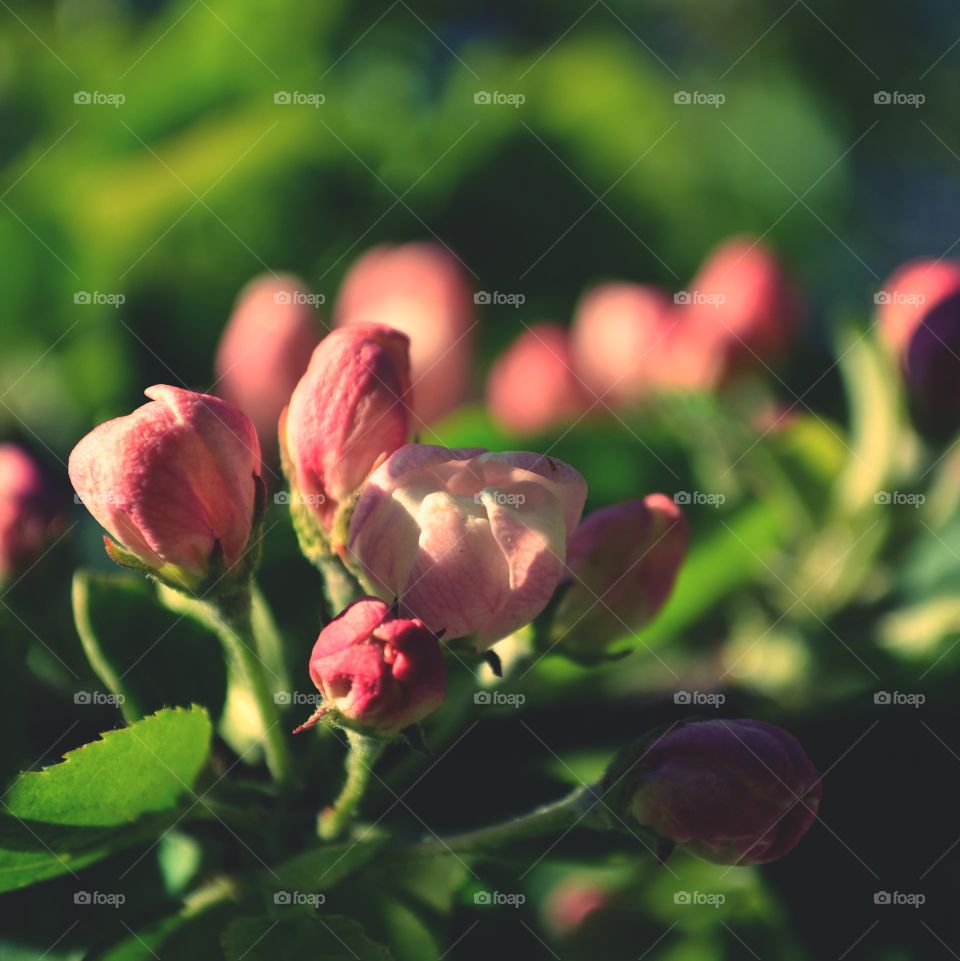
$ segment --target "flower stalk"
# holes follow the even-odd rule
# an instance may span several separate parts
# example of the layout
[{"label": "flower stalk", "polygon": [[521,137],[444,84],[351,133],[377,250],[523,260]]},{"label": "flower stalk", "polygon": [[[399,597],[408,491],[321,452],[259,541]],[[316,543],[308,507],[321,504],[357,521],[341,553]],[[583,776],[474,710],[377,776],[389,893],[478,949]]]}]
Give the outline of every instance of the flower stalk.
[{"label": "flower stalk", "polygon": [[346,778],[343,788],[331,807],[322,812],[318,820],[317,832],[320,838],[328,841],[336,839],[346,832],[354,817],[369,784],[373,768],[386,746],[387,740],[372,737],[347,729],[348,751],[345,762]]}]

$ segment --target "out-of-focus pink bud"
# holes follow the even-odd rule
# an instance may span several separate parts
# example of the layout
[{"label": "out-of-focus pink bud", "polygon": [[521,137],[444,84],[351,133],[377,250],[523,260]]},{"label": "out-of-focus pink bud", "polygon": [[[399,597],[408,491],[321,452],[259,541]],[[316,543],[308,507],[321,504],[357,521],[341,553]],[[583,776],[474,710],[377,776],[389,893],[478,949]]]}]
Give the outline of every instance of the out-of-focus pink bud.
[{"label": "out-of-focus pink bud", "polygon": [[0,447],[0,585],[24,570],[36,559],[55,533],[60,517],[57,506],[46,479],[35,460],[23,449],[11,443],[2,443]]},{"label": "out-of-focus pink bud", "polygon": [[336,330],[327,336],[314,351],[307,370],[294,391],[280,421],[280,442],[284,471],[291,485],[290,504],[302,549],[311,558],[335,551],[346,535],[339,533],[338,511],[352,507],[352,496],[379,462],[407,442],[410,426],[410,379],[408,355],[409,342],[405,334],[384,325],[367,324]]},{"label": "out-of-focus pink bud", "polygon": [[798,741],[785,730],[758,720],[714,720],[681,724],[628,749],[612,765],[605,779],[610,783],[610,800],[616,809],[670,842],[684,846],[697,856],[717,863],[742,865],[774,861],[789,853],[814,822],[822,793],[820,777]]},{"label": "out-of-focus pink bud", "polygon": [[177,586],[195,590],[208,581],[219,580],[224,569],[231,569],[230,581],[248,576],[255,557],[250,549],[251,531],[262,510],[263,492],[260,451],[256,430],[249,418],[236,407],[218,398],[159,384],[144,391],[151,401],[128,415],[101,424],[78,443],[69,457],[69,476],[83,504],[119,544],[105,538],[109,554],[120,563],[140,567]]},{"label": "out-of-focus pink bud", "polygon": [[566,937],[577,931],[589,916],[610,906],[613,896],[609,889],[593,880],[576,875],[560,882],[548,893],[544,905],[544,919],[549,929],[558,937]]},{"label": "out-of-focus pink bud", "polygon": [[881,336],[896,356],[905,362],[911,339],[930,311],[949,296],[960,291],[960,264],[953,261],[915,260],[901,266],[887,280],[875,298],[878,304],[878,325]]},{"label": "out-of-focus pink bud", "polygon": [[254,423],[264,452],[276,453],[278,419],[294,388],[306,369],[311,355],[320,338],[314,310],[310,307],[310,296],[303,282],[291,275],[264,275],[253,280],[241,291],[217,349],[216,360],[217,393],[246,413]]},{"label": "out-of-focus pink bud", "polygon": [[487,403],[494,417],[508,429],[521,433],[533,433],[544,430],[557,423],[573,420],[590,408],[582,385],[572,367],[567,330],[556,324],[539,324],[525,331],[498,359],[491,370],[487,385]]},{"label": "out-of-focus pink bud", "polygon": [[567,565],[570,577],[551,626],[551,637],[565,650],[573,654],[601,656],[610,644],[630,633],[638,632],[655,617],[667,599],[687,550],[689,535],[685,518],[673,500],[662,494],[654,494],[643,498],[620,503],[591,513],[578,526],[567,546]]},{"label": "out-of-focus pink bud", "polygon": [[448,250],[434,243],[412,243],[398,246],[381,246],[369,250],[354,263],[344,280],[336,306],[335,324],[370,323],[385,324],[403,332],[410,338],[410,356],[414,388],[414,432],[448,413],[464,401],[469,389],[472,365],[473,296],[460,264]]},{"label": "out-of-focus pink bud", "polygon": [[588,291],[578,304],[572,332],[572,355],[577,371],[591,391],[608,405],[630,404],[646,396],[670,376],[663,362],[664,353],[675,319],[673,305],[666,293],[654,287],[628,283],[608,283]]},{"label": "out-of-focus pink bud", "polygon": [[410,444],[394,453],[370,478],[361,493],[350,527],[349,552],[375,593],[388,600],[399,598],[401,612],[420,618],[433,631],[454,638],[472,635],[480,651],[532,620],[545,607],[564,572],[566,541],[579,521],[586,495],[586,483],[577,471],[554,458],[526,452],[489,453],[478,449],[451,449]]},{"label": "out-of-focus pink bud", "polygon": [[323,697],[322,707],[298,731],[313,725],[325,714],[332,713],[340,723],[365,733],[392,735],[420,721],[441,705],[445,697],[446,669],[439,640],[419,620],[394,617],[388,605],[376,598],[363,598],[353,603],[321,631],[310,657],[309,670],[311,679]]},{"label": "out-of-focus pink bud", "polygon": [[924,414],[954,425],[956,405],[960,395],[960,262],[922,260],[906,264],[891,276],[877,298],[879,303],[878,320],[881,336],[899,362],[908,383]]},{"label": "out-of-focus pink bud", "polygon": [[683,340],[695,348],[709,348],[717,357],[726,376],[746,367],[756,367],[768,363],[783,351],[793,336],[799,320],[799,311],[796,293],[774,255],[757,240],[747,237],[732,237],[723,242],[710,254],[691,283],[679,311],[679,323],[683,323]]}]

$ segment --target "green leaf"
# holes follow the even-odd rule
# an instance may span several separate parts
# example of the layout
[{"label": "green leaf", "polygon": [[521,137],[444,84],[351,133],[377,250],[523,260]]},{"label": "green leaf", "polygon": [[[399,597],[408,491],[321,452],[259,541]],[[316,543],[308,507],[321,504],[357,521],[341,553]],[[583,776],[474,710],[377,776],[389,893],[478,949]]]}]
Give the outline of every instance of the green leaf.
[{"label": "green leaf", "polygon": [[340,881],[368,863],[386,841],[386,836],[325,845],[301,854],[278,867],[270,876],[270,886],[279,890],[292,890],[309,893],[321,893],[328,890]]},{"label": "green leaf", "polygon": [[196,619],[169,610],[158,602],[153,585],[141,578],[123,574],[105,574],[79,570],[73,579],[73,600],[75,622],[87,657],[95,673],[110,691],[124,699],[121,705],[126,720],[135,720],[163,707],[202,704],[214,719],[222,713],[226,692],[226,670],[217,637]]},{"label": "green leaf", "polygon": [[221,943],[227,961],[271,961],[300,958],[312,961],[392,961],[392,956],[386,947],[376,944],[367,937],[360,926],[347,918],[333,916],[327,917],[303,915],[279,921],[268,917],[238,919],[229,924],[224,932]]},{"label": "green leaf", "polygon": [[162,816],[176,808],[181,799],[192,792],[192,786],[209,753],[212,727],[204,709],[194,706],[188,709],[163,710],[124,729],[106,732],[100,739],[67,753],[62,762],[41,771],[21,774],[7,790],[0,816],[0,891],[15,889],[80,868],[121,848],[153,836],[170,821]]},{"label": "green leaf", "polygon": [[377,905],[377,914],[386,939],[399,961],[438,961],[441,955],[441,951],[431,931],[421,918],[412,910],[401,902],[391,898],[380,898]]}]

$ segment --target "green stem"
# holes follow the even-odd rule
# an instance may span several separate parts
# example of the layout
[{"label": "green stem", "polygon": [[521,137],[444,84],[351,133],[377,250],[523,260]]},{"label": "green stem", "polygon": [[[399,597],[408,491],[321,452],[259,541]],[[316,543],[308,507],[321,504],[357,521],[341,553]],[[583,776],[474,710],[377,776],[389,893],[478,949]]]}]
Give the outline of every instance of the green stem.
[{"label": "green stem", "polygon": [[326,595],[331,616],[336,616],[353,602],[363,595],[363,591],[356,580],[336,557],[321,557],[316,560],[316,564],[323,577]]},{"label": "green stem", "polygon": [[322,840],[333,840],[345,832],[351,822],[368,786],[373,771],[373,767],[386,746],[386,742],[353,731],[347,730],[349,749],[345,761],[346,779],[344,785],[334,804],[320,815],[318,826],[318,833]]},{"label": "green stem", "polygon": [[244,589],[235,593],[202,602],[230,658],[246,682],[257,707],[263,732],[267,765],[275,781],[283,787],[290,788],[292,781],[292,769],[286,741],[271,690],[265,679],[253,634],[251,619],[251,603],[249,590]]},{"label": "green stem", "polygon": [[591,812],[596,793],[590,788],[580,788],[561,800],[539,807],[528,813],[501,823],[444,838],[436,838],[405,848],[405,852],[420,856],[435,856],[452,853],[466,853],[493,849],[530,838],[551,834],[561,834],[579,824],[590,828],[595,822]]}]

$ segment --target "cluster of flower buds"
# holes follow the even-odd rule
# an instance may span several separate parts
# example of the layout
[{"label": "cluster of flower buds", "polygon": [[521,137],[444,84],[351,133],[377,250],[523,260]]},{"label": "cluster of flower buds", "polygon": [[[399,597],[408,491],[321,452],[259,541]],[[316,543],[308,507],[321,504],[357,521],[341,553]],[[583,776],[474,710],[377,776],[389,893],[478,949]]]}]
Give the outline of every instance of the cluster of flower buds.
[{"label": "cluster of flower buds", "polygon": [[[573,466],[539,454],[409,444],[417,418],[433,419],[456,402],[452,386],[430,375],[452,338],[466,339],[469,312],[459,271],[443,251],[424,245],[372,252],[357,265],[345,286],[337,328],[314,348],[304,371],[300,357],[313,347],[312,321],[299,311],[299,298],[274,296],[298,288],[291,278],[256,282],[243,296],[220,349],[223,390],[263,422],[279,413],[279,445],[294,524],[303,552],[329,573],[330,564],[355,577],[369,595],[352,602],[319,632],[308,670],[323,702],[301,730],[325,716],[356,735],[382,741],[404,735],[443,703],[446,688],[445,649],[452,641],[476,655],[534,622],[535,636],[583,661],[602,659],[612,645],[642,630],[666,603],[687,550],[685,518],[669,498],[657,494],[596,510],[581,521],[588,485]],[[150,403],[92,430],[71,453],[68,473],[81,500],[113,538],[104,538],[111,558],[200,596],[248,590],[265,499],[257,428],[245,412],[226,400],[161,384],[146,391]],[[781,729],[756,721],[714,721],[676,725],[622,752],[598,788],[617,815],[611,823],[654,832],[662,841],[724,863],[758,863],[784,856],[811,826],[820,798],[820,779],[800,745]],[[766,355],[782,347],[790,319],[789,296],[775,262],[753,244],[739,242],[722,248],[703,269],[701,284],[726,295],[727,310],[705,317],[695,303],[680,315],[656,290],[619,285],[595,291],[583,303],[573,344],[590,386],[624,402],[646,388],[650,378],[634,371],[633,359],[662,335],[668,351],[692,329],[718,371],[734,370],[748,354]],[[560,327],[534,327],[496,368],[490,385],[496,411],[509,419],[513,384],[524,379],[530,429],[551,410],[576,416],[588,404],[579,379],[571,379],[572,352]],[[35,550],[42,539],[30,523],[40,481],[22,453],[0,447],[0,576]],[[256,373],[254,336],[269,315],[278,325],[264,354],[271,370],[284,369],[283,383],[265,384]],[[442,329],[436,340],[413,341],[397,327],[422,331],[413,318],[426,312]],[[414,409],[410,357],[428,400]],[[326,827],[339,830],[339,811]]]},{"label": "cluster of flower buds", "polygon": [[167,584],[197,592],[225,589],[248,579],[257,560],[255,536],[265,506],[258,435],[250,419],[236,407],[219,398],[159,384],[144,391],[151,401],[130,414],[101,424],[77,444],[69,457],[69,477],[82,503],[115,540],[104,537],[108,553],[117,563],[150,573]]},{"label": "cluster of flower buds", "polygon": [[635,826],[653,831],[667,849],[678,844],[700,858],[723,864],[747,865],[775,861],[790,852],[814,822],[822,795],[821,778],[797,739],[783,729],[759,720],[713,720],[673,725],[623,750],[608,770],[600,789],[613,813],[610,827],[631,830]]},{"label": "cluster of flower buds", "polygon": [[775,256],[756,239],[733,237],[721,244],[706,260],[686,290],[672,296],[657,287],[621,282],[603,284],[586,292],[576,310],[571,331],[550,324],[529,329],[505,352],[491,373],[487,388],[490,410],[504,426],[521,434],[541,431],[560,421],[573,420],[592,409],[629,407],[666,388],[709,390],[749,368],[766,364],[783,352],[798,325],[798,298]]},{"label": "cluster of flower buds", "polygon": [[46,478],[33,457],[20,447],[9,443],[0,444],[0,586],[26,570],[40,554],[55,533],[60,521],[59,507]]}]

